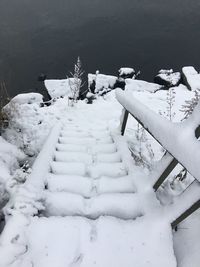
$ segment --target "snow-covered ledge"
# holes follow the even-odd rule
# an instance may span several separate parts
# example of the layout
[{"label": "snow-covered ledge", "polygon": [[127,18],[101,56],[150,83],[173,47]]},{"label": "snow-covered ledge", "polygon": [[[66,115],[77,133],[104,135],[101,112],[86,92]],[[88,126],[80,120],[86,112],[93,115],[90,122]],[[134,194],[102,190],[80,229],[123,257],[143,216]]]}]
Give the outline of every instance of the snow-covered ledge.
[{"label": "snow-covered ledge", "polygon": [[200,145],[199,141],[195,138],[195,132],[196,128],[200,125],[200,103],[198,104],[190,118],[183,122],[179,123],[173,123],[162,117],[151,110],[146,106],[141,103],[141,102],[134,98],[132,93],[127,91],[123,91],[120,89],[116,89],[116,96],[121,105],[137,119],[142,122],[145,128],[161,143],[163,147],[183,165],[199,182],[200,180]]}]

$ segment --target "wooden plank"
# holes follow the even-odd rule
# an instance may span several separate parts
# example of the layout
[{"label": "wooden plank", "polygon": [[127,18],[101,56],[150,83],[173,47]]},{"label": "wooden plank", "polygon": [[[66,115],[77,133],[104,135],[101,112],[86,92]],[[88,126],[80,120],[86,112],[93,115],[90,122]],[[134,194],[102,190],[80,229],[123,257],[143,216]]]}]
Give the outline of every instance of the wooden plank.
[{"label": "wooden plank", "polygon": [[199,200],[196,202],[182,214],[174,221],[171,223],[172,229],[175,229],[179,223],[180,223],[187,218],[198,209],[200,208],[200,200]]},{"label": "wooden plank", "polygon": [[126,127],[128,119],[129,112],[125,109],[124,109],[123,113],[124,111],[123,117],[121,129],[121,135],[123,136],[125,132]]},{"label": "wooden plank", "polygon": [[164,170],[156,182],[153,187],[153,188],[156,192],[158,189],[167,178],[169,175],[177,165],[179,162],[174,158],[173,158],[166,168]]}]

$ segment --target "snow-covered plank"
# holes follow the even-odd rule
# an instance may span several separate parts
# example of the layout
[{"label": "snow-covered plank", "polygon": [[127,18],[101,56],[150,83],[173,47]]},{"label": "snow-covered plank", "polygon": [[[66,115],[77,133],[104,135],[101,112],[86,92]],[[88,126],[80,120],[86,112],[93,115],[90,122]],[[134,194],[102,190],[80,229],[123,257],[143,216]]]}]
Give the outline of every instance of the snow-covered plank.
[{"label": "snow-covered plank", "polygon": [[120,103],[138,120],[142,123],[145,128],[161,143],[163,147],[179,161],[194,177],[200,181],[200,166],[199,162],[200,154],[200,145],[199,141],[195,137],[195,129],[199,126],[200,122],[200,104],[198,104],[193,113],[189,119],[181,123],[173,123],[155,113],[136,99],[133,96],[130,92],[125,92],[119,89],[118,89],[116,93],[117,98]]}]

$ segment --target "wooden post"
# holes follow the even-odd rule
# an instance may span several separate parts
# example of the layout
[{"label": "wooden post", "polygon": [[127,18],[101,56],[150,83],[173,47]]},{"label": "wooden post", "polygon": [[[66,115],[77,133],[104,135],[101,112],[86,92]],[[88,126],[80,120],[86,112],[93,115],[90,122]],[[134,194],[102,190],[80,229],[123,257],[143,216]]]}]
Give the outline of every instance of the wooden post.
[{"label": "wooden post", "polygon": [[174,168],[177,166],[178,162],[174,157],[164,170],[157,181],[156,182],[153,187],[153,188],[156,192],[158,189],[167,178]]},{"label": "wooden post", "polygon": [[124,112],[122,121],[121,132],[122,137],[123,136],[125,132],[126,127],[128,119],[129,112],[125,109],[124,109],[123,113]]},{"label": "wooden post", "polygon": [[194,212],[198,209],[200,208],[200,200],[199,200],[196,202],[182,214],[174,221],[171,223],[172,229],[175,229],[177,225],[187,218],[188,217]]}]

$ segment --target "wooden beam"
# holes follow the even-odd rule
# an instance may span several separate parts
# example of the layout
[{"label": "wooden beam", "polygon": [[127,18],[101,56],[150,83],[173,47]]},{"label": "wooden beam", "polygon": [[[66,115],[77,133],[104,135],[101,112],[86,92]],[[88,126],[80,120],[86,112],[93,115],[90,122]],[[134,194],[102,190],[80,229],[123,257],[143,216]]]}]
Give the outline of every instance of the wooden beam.
[{"label": "wooden beam", "polygon": [[158,189],[167,178],[169,175],[177,165],[178,163],[178,161],[174,158],[173,158],[166,168],[164,170],[156,182],[153,187],[153,188],[156,192]]},{"label": "wooden beam", "polygon": [[198,209],[200,208],[200,200],[199,200],[196,202],[182,214],[174,221],[171,223],[172,229],[175,229],[179,223],[180,223],[188,217]]}]

